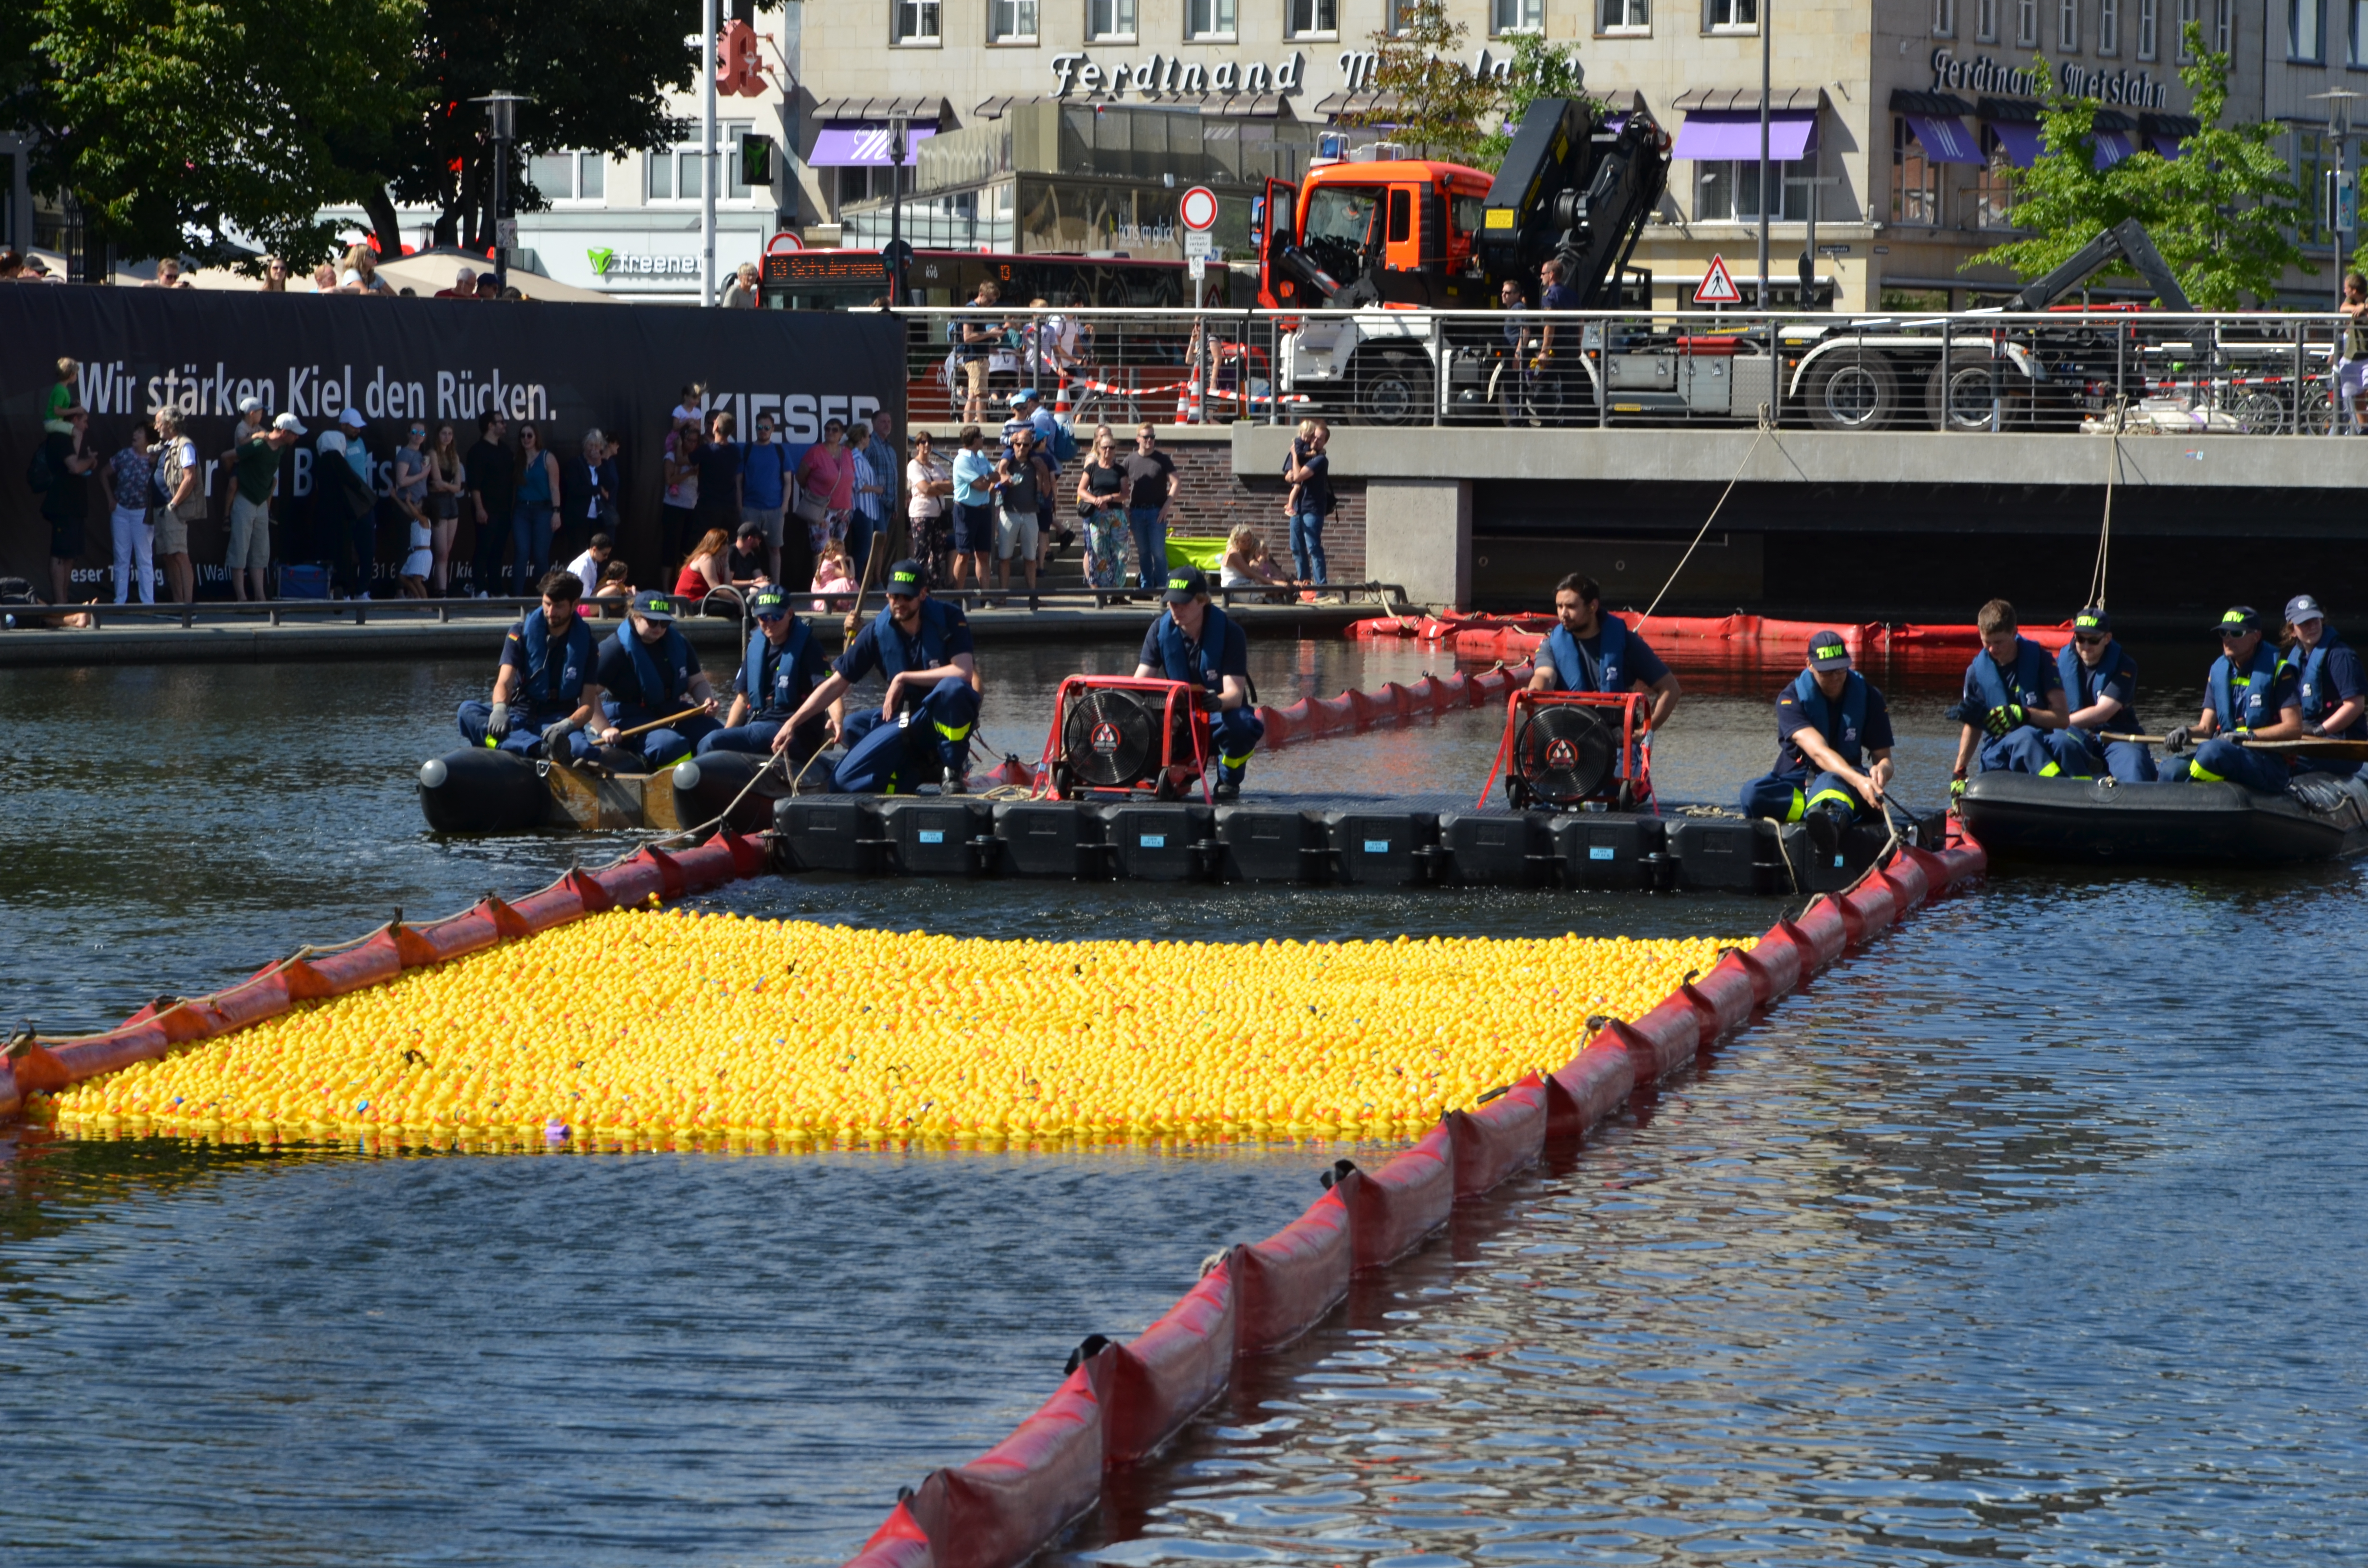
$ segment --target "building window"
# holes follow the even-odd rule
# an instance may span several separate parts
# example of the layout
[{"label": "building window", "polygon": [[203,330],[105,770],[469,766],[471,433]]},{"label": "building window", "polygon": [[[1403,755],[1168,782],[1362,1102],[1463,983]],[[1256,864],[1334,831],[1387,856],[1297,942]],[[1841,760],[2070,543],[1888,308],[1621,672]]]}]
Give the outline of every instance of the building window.
[{"label": "building window", "polygon": [[2296,62],[2319,63],[2324,57],[2321,0],[2289,0],[2289,60]]},{"label": "building window", "polygon": [[893,0],[892,14],[894,43],[902,45],[939,45],[941,41],[940,0]]},{"label": "building window", "polygon": [[2137,58],[2145,62],[2154,62],[2158,56],[2158,0],[2138,0],[2137,7],[2138,22]]},{"label": "building window", "polygon": [[1997,22],[1998,0],[1976,0],[1975,41],[1994,44],[1998,41]]},{"label": "building window", "polygon": [[585,153],[562,153],[534,155],[529,162],[529,178],[540,196],[548,201],[599,201],[605,199],[606,154]]},{"label": "building window", "polygon": [[1598,28],[1600,33],[1616,35],[1645,35],[1650,32],[1650,0],[1599,0]]},{"label": "building window", "polygon": [[2018,0],[2018,18],[2016,42],[2018,47],[2036,48],[2038,44],[2039,26],[2039,0]]},{"label": "building window", "polygon": [[1038,36],[1038,0],[988,0],[988,42],[993,43],[1035,43]]},{"label": "building window", "polygon": [[1230,40],[1236,36],[1236,0],[1188,0],[1186,11],[1186,37],[1196,40]]},{"label": "building window", "polygon": [[[1756,222],[1759,219],[1759,165],[1757,160],[1704,161],[1697,164],[1694,211],[1696,222]],[[1805,216],[1814,159],[1793,161],[1776,160],[1773,166],[1777,176],[1776,206],[1768,215],[1774,221],[1795,221]]]},{"label": "building window", "polygon": [[2013,228],[2011,213],[2013,203],[2012,167],[2009,150],[1989,126],[1982,127],[1981,139],[1987,161],[1975,175],[1973,190],[1975,227],[1982,229]]},{"label": "building window", "polygon": [[1099,41],[1132,41],[1137,34],[1136,0],[1089,0],[1087,10],[1087,35],[1089,40]]},{"label": "building window", "polygon": [[2177,62],[2181,64],[2192,63],[2193,57],[2186,41],[2186,26],[2200,19],[2200,0],[2178,0],[2179,42],[2177,51]]},{"label": "building window", "polygon": [[2119,0],[2099,0],[2100,6],[2097,52],[2101,56],[2112,56],[2119,53],[2118,28],[2118,13]]},{"label": "building window", "polygon": [[2215,0],[2214,23],[2211,35],[2213,51],[2230,55],[2233,67],[2232,28],[2233,25],[2233,0]]},{"label": "building window", "polygon": [[2354,68],[2368,66],[2368,0],[2350,0],[2350,12],[2347,34],[2347,64]]},{"label": "building window", "polygon": [[1905,225],[1938,226],[1941,222],[1941,198],[1938,166],[1928,160],[1920,144],[1913,139],[1903,119],[1894,116],[1891,221]]},{"label": "building window", "polygon": [[1543,31],[1544,0],[1491,0],[1490,23],[1492,35],[1502,36]]},{"label": "building window", "polygon": [[1946,38],[1955,36],[1955,0],[1932,0],[1932,14],[1931,31],[1933,36]]},{"label": "building window", "polygon": [[1388,32],[1393,36],[1405,36],[1409,29],[1416,0],[1387,0],[1385,22]]},{"label": "building window", "polygon": [[1704,30],[1711,33],[1757,34],[1758,27],[1758,0],[1706,0],[1704,11]]},{"label": "building window", "polygon": [[1338,32],[1338,0],[1287,0],[1287,36],[1294,39],[1336,37]]},{"label": "building window", "polygon": [[[705,167],[697,142],[654,150],[644,154],[644,199],[653,201],[696,200],[703,197]],[[752,122],[721,122],[718,127],[718,158],[723,182],[717,193],[720,199],[747,199],[752,192],[745,179],[741,142],[754,138]]]},{"label": "building window", "polygon": [[2059,30],[2058,48],[2062,52],[2078,52],[2080,47],[2080,0],[2059,0]]}]

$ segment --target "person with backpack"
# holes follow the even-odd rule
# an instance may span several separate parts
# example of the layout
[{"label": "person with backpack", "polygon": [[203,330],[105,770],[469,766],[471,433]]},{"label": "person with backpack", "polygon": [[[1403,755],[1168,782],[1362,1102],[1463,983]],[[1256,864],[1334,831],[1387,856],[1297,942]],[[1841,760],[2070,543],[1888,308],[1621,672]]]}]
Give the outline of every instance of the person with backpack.
[{"label": "person with backpack", "polygon": [[188,542],[188,524],[204,517],[207,504],[201,482],[202,470],[194,441],[182,432],[178,412],[165,407],[154,415],[160,443],[151,488],[154,520],[154,553],[164,568],[170,601],[184,604],[195,601],[195,580]]},{"label": "person with backpack", "polygon": [[75,403],[62,410],[65,432],[47,428],[28,465],[28,483],[40,496],[40,510],[51,531],[51,603],[66,603],[72,565],[85,551],[88,503],[88,477],[99,461],[89,443],[87,409]]}]

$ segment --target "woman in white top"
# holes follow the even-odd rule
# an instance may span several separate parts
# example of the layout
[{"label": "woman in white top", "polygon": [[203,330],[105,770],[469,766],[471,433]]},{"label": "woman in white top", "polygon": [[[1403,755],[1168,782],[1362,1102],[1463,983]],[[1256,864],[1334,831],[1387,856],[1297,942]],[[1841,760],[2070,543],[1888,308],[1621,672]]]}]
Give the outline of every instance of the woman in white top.
[{"label": "woman in white top", "polygon": [[1291,589],[1299,586],[1295,580],[1283,576],[1270,558],[1262,536],[1246,524],[1232,530],[1221,568],[1221,586],[1227,588],[1262,588]]},{"label": "woman in white top", "polygon": [[415,421],[409,426],[406,439],[393,453],[391,497],[407,523],[408,549],[398,573],[402,593],[410,597],[427,597],[427,580],[434,566],[433,528],[427,505],[430,478],[429,462],[425,448],[427,432],[423,422]]},{"label": "woman in white top", "polygon": [[367,244],[358,244],[349,247],[345,259],[345,269],[338,279],[338,291],[390,299],[395,297],[395,290],[376,273],[376,254]]},{"label": "woman in white top", "polygon": [[934,583],[950,582],[951,534],[951,497],[954,490],[950,467],[934,455],[932,435],[921,430],[911,437],[912,455],[905,472],[908,503],[909,536],[916,555],[931,565]]}]

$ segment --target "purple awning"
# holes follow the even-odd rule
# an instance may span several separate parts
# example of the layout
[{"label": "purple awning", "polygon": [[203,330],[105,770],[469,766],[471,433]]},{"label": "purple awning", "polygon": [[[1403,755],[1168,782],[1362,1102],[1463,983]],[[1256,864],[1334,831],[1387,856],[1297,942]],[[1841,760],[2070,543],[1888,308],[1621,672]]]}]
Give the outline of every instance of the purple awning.
[{"label": "purple awning", "polygon": [[[840,124],[825,125],[818,131],[813,152],[806,161],[813,167],[837,167],[890,166],[890,128],[884,124]],[[908,165],[916,163],[917,143],[936,134],[934,126],[908,125],[905,132],[907,147],[905,161]]]},{"label": "purple awning", "polygon": [[2157,133],[2149,138],[2153,150],[2159,155],[2167,160],[2176,160],[2181,155],[2182,139],[2172,135]]},{"label": "purple awning", "polygon": [[[1674,158],[1704,161],[1756,161],[1760,155],[1760,119],[1757,110],[1690,112],[1680,129],[1671,153]],[[1774,110],[1770,117],[1768,155],[1771,160],[1791,162],[1802,159],[1816,146],[1816,110]]]},{"label": "purple awning", "polygon": [[1929,162],[1938,164],[1980,165],[1986,161],[1981,155],[1977,143],[1961,120],[1953,117],[1915,115],[1903,116],[1915,140],[1920,144]]},{"label": "purple awning", "polygon": [[2031,168],[2040,154],[2042,147],[2042,127],[2035,122],[1998,120],[1990,122],[1990,128],[2005,149],[2011,165],[2017,168]]},{"label": "purple awning", "polygon": [[2113,131],[2094,131],[2095,163],[2099,169],[2109,168],[2134,154],[2135,150],[2127,132]]}]

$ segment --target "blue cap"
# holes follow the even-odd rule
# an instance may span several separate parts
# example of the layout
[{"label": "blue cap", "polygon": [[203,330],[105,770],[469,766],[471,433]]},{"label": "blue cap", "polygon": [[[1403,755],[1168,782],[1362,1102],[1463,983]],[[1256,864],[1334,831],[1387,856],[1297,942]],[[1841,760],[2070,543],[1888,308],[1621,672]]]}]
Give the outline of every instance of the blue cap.
[{"label": "blue cap", "polygon": [[2283,619],[2289,625],[2297,626],[2309,619],[2324,619],[2324,611],[2313,596],[2305,594],[2295,596],[2289,600],[2284,608]]},{"label": "blue cap", "polygon": [[1207,596],[1209,588],[1205,574],[1199,568],[1188,565],[1172,571],[1167,578],[1163,598],[1169,604],[1188,603],[1197,597]]},{"label": "blue cap", "polygon": [[890,567],[886,583],[886,592],[892,596],[917,596],[926,586],[922,565],[916,560],[905,559],[898,562]]},{"label": "blue cap", "polygon": [[2214,627],[2214,631],[2223,634],[2237,635],[2248,631],[2258,631],[2262,630],[2259,613],[2251,606],[2237,606],[2226,610]]},{"label": "blue cap", "polygon": [[677,602],[672,597],[655,590],[643,590],[635,595],[631,604],[632,612],[653,621],[670,622],[676,619],[678,608]]},{"label": "blue cap", "polygon": [[2073,622],[2075,634],[2111,634],[2111,619],[2102,607],[2085,607],[2076,614]]},{"label": "blue cap", "polygon": [[751,603],[752,613],[759,619],[780,619],[789,613],[786,594],[778,585],[767,585],[757,590],[752,597]]},{"label": "blue cap", "polygon": [[1825,629],[1812,635],[1808,647],[1808,664],[1815,671],[1849,670],[1852,662],[1845,642],[1839,632]]}]

